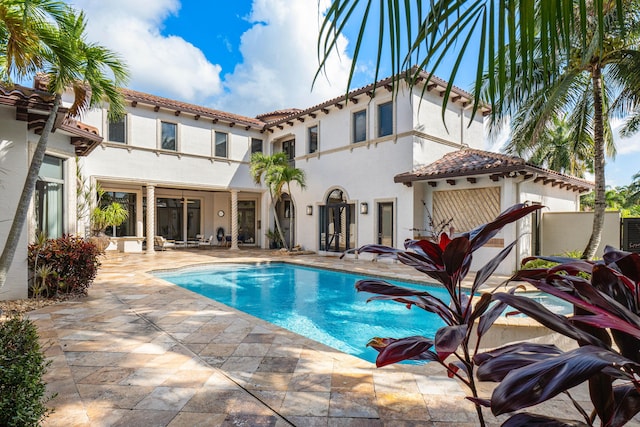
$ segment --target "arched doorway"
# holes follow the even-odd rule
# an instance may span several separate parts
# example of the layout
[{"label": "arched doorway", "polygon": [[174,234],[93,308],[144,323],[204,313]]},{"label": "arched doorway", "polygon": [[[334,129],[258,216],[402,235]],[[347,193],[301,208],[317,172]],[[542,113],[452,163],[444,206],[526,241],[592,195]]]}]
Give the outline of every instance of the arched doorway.
[{"label": "arched doorway", "polygon": [[334,189],[328,195],[325,206],[321,206],[319,219],[320,223],[320,250],[331,252],[342,252],[349,249],[353,249],[355,244],[355,204],[349,203],[347,198],[343,191],[339,189]]},{"label": "arched doorway", "polygon": [[290,248],[295,245],[295,208],[292,200],[289,194],[283,193],[280,199],[276,203],[276,212],[282,229],[286,244],[286,246]]}]

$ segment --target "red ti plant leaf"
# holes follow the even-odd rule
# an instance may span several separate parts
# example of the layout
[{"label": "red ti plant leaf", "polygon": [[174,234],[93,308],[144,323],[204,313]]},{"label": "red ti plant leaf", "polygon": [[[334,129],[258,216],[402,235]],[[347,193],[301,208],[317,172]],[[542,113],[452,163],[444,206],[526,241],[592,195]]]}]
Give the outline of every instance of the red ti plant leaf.
[{"label": "red ti plant leaf", "polygon": [[[507,306],[504,302],[498,301],[483,315],[483,313],[478,314],[481,316],[477,327],[477,331],[478,338],[482,337],[499,317]],[[476,306],[476,312],[481,305],[482,304],[488,304],[492,299],[492,295],[487,293],[482,295],[480,302]],[[513,295],[519,287],[513,287],[507,292]],[[473,316],[477,316],[475,312]]]},{"label": "red ti plant leaf", "polygon": [[448,306],[438,298],[431,296],[427,297],[423,296],[417,297],[416,300],[402,297],[397,297],[386,295],[380,295],[369,298],[367,302],[378,300],[391,300],[407,306],[407,308],[411,308],[411,306],[415,306],[432,313],[436,314],[447,324],[451,325],[455,323],[455,320],[453,314]]},{"label": "red ti plant leaf", "polygon": [[471,246],[471,253],[481,247],[497,234],[504,226],[517,220],[529,214],[534,211],[542,208],[542,205],[535,205],[527,206],[524,204],[516,204],[503,212],[493,221],[477,228],[470,232]]},{"label": "red ti plant leaf", "polygon": [[506,293],[495,293],[492,298],[505,303],[534,319],[548,328],[571,338],[579,342],[587,343],[598,346],[604,346],[600,340],[574,326],[566,317],[555,314],[539,303],[529,298],[523,296],[513,295]]},{"label": "red ti plant leaf", "polygon": [[389,338],[374,338],[368,345],[379,351],[375,366],[380,367],[410,359],[417,360],[435,360],[433,352],[428,351],[433,345],[433,340],[420,336],[413,336],[399,339]]},{"label": "red ti plant leaf", "polygon": [[443,232],[440,236],[439,243],[439,247],[444,251],[450,242],[452,241],[446,232]]},{"label": "red ti plant leaf", "polygon": [[397,254],[397,259],[402,263],[428,275],[430,277],[438,281],[449,290],[451,287],[451,277],[444,271],[443,266],[433,265],[429,259],[417,253],[407,252],[401,252]]},{"label": "red ti plant leaf", "polygon": [[428,240],[406,240],[405,243],[405,248],[409,250],[410,249],[423,256],[430,260],[431,264],[440,269],[443,267],[443,263],[442,259],[443,249],[439,245],[432,242]]},{"label": "red ti plant leaf", "polygon": [[492,352],[477,354],[474,360],[478,365],[477,376],[480,381],[486,381],[499,382],[503,380],[505,376],[513,370],[521,368],[562,354],[562,351],[553,345],[548,345],[532,343],[518,343],[506,346]]},{"label": "red ti plant leaf", "polygon": [[513,241],[510,245],[506,246],[501,252],[486,264],[477,272],[471,289],[471,293],[474,294],[482,284],[484,284],[489,277],[493,274],[502,261],[506,258],[517,241]]},{"label": "red ti plant leaf", "polygon": [[375,254],[379,256],[385,256],[394,258],[397,253],[403,250],[391,247],[382,245],[371,244],[362,246],[360,248],[347,250],[340,256],[341,260],[346,254],[355,252],[362,253],[371,253]]},{"label": "red ti plant leaf", "polygon": [[[467,237],[463,237],[454,238],[448,245],[444,251],[443,256],[442,256],[446,272],[451,276],[460,272],[466,260],[470,255],[469,253],[470,243]],[[461,279],[465,276],[459,276]]]},{"label": "red ti plant leaf", "polygon": [[539,362],[534,363],[511,371],[494,390],[491,399],[492,412],[496,415],[514,411],[543,402],[587,380],[596,374],[608,368],[619,369],[640,368],[637,364],[615,353],[601,348],[588,345]]},{"label": "red ti plant leaf", "polygon": [[360,292],[366,292],[383,295],[395,296],[430,296],[429,292],[415,290],[394,285],[383,280],[367,279],[356,281],[355,288]]},{"label": "red ti plant leaf", "polygon": [[503,427],[521,427],[525,426],[536,427],[582,427],[582,426],[586,427],[589,425],[578,421],[558,419],[536,414],[520,413],[511,417],[500,426]]},{"label": "red ti plant leaf", "polygon": [[456,351],[459,346],[464,340],[468,329],[467,325],[454,325],[452,326],[446,326],[437,330],[435,337],[435,349],[440,361],[444,361],[449,355]]},{"label": "red ti plant leaf", "polygon": [[612,418],[605,424],[614,427],[622,426],[632,419],[637,414],[640,412],[640,394],[636,387],[632,385],[620,385],[613,388],[615,406],[613,411]]}]

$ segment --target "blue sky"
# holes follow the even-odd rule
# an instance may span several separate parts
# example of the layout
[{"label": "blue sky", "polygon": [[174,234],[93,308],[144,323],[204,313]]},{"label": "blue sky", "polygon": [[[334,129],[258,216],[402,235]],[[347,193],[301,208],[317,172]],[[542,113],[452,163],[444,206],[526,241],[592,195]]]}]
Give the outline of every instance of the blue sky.
[{"label": "blue sky", "polygon": [[[235,0],[229,1],[189,0],[68,0],[77,8],[86,11],[89,21],[89,39],[107,46],[119,53],[128,64],[131,72],[130,88],[154,94],[249,116],[284,108],[306,108],[344,93],[358,28],[348,28],[326,70],[326,75],[318,79],[312,89],[312,82],[317,66],[316,44],[319,25],[323,17],[318,13],[328,8],[329,0]],[[618,142],[618,157],[607,165],[607,185],[628,185],[632,175],[640,170],[640,135]],[[353,88],[372,83],[375,65],[375,41],[366,46],[359,61]],[[454,83],[467,90],[473,82],[473,73],[463,73]],[[448,78],[448,72],[442,71],[439,77]],[[462,67],[472,72],[474,67]],[[386,77],[388,70],[379,77]]]}]

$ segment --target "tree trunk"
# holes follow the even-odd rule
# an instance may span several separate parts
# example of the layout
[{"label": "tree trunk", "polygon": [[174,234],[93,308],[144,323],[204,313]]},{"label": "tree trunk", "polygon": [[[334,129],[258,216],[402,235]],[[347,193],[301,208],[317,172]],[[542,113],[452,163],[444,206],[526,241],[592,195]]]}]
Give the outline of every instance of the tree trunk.
[{"label": "tree trunk", "polygon": [[605,173],[604,131],[603,114],[602,82],[600,66],[595,64],[592,73],[594,111],[594,168],[595,190],[594,213],[592,232],[591,236],[582,255],[582,259],[589,259],[593,258],[600,243],[603,229],[605,209],[606,209]]},{"label": "tree trunk", "polygon": [[46,151],[49,135],[53,128],[61,101],[61,96],[56,94],[53,105],[41,134],[31,161],[25,182],[16,210],[8,236],[0,258],[0,289],[4,286],[7,278],[8,272],[12,264],[22,231],[28,215],[28,211],[33,195],[38,178],[39,173]]},{"label": "tree trunk", "polygon": [[274,215],[275,226],[280,237],[283,245],[288,250],[288,246],[283,233],[278,216],[278,214],[276,208],[276,202],[272,194],[271,197],[271,203]]}]

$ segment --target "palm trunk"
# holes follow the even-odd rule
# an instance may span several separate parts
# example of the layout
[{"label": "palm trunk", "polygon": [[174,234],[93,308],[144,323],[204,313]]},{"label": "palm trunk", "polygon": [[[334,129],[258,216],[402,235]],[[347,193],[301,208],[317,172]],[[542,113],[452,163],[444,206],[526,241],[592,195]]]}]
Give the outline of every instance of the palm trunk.
[{"label": "palm trunk", "polygon": [[271,195],[271,203],[274,215],[274,219],[276,228],[283,244],[286,250],[287,249],[288,251],[287,243],[283,234],[276,208],[276,203],[274,199],[273,195]]},{"label": "palm trunk", "polygon": [[6,240],[4,248],[0,257],[0,289],[4,286],[7,278],[8,272],[12,264],[22,231],[28,215],[28,211],[33,195],[38,178],[39,173],[46,151],[49,135],[53,128],[61,101],[61,96],[56,94],[52,108],[41,134],[29,167],[28,173],[25,182],[16,210],[11,227]]},{"label": "palm trunk", "polygon": [[592,259],[600,243],[603,229],[605,209],[606,209],[605,172],[604,133],[602,88],[601,71],[600,67],[596,63],[592,72],[593,93],[594,107],[594,168],[595,190],[594,213],[592,232],[591,236],[582,255],[582,259]]}]

